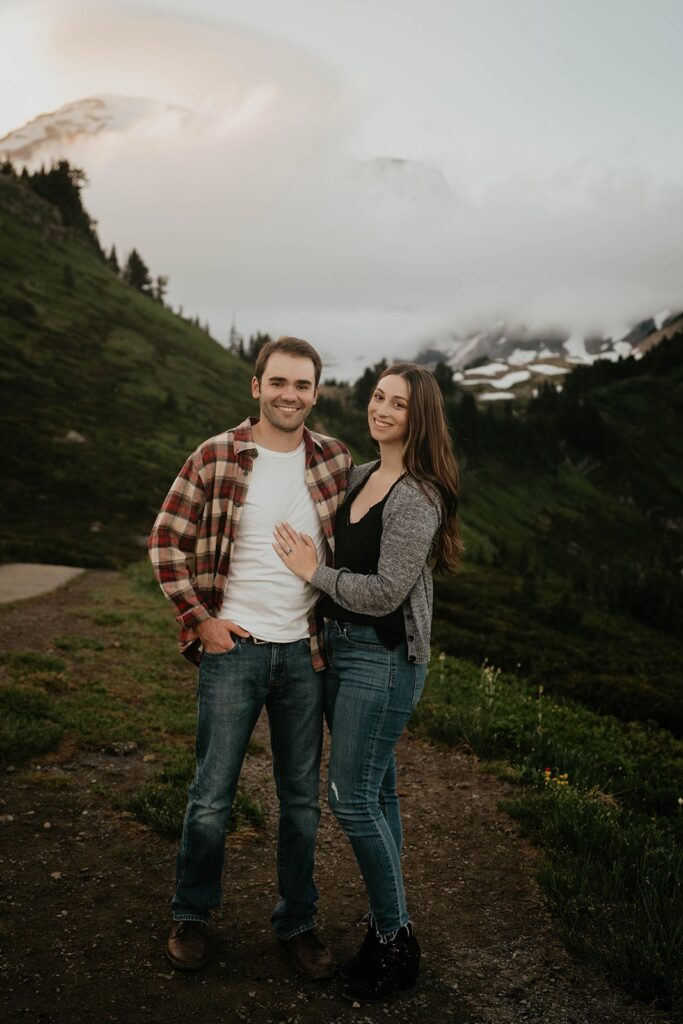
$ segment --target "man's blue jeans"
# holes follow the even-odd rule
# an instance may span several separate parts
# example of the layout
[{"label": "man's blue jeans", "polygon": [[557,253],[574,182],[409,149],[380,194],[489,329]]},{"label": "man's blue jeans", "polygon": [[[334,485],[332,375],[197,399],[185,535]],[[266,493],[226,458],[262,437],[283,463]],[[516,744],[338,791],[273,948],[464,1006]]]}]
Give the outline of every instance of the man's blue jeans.
[{"label": "man's blue jeans", "polygon": [[331,724],[331,741],[328,792],[329,804],[351,843],[368,892],[371,913],[380,936],[391,935],[409,921],[401,869],[402,831],[396,781],[395,746],[422,693],[426,674],[426,665],[410,663],[404,643],[391,650],[382,645],[374,627],[346,623],[326,622],[325,638],[329,667],[326,673],[326,714]]},{"label": "man's blue jeans", "polygon": [[277,855],[279,899],[271,919],[276,934],[284,939],[313,928],[318,895],[313,879],[315,837],[319,820],[319,784],[324,690],[322,676],[313,671],[309,641],[258,644],[239,638],[231,651],[219,654],[204,653],[199,667],[195,777],[190,788],[176,870],[176,891],[171,904],[173,919],[208,922],[210,909],[220,905],[225,838],[247,745],[263,706],[269,717],[274,776],[280,807]]}]

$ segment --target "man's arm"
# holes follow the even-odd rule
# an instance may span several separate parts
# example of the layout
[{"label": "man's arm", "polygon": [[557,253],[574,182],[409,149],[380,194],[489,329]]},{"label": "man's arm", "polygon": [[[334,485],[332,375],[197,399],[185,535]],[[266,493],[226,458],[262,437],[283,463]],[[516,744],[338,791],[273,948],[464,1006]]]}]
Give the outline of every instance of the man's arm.
[{"label": "man's arm", "polygon": [[181,626],[194,629],[207,653],[218,653],[232,649],[234,642],[231,635],[250,636],[248,632],[232,621],[213,618],[197,590],[194,571],[195,544],[206,501],[205,488],[193,454],[185,463],[164,501],[148,539],[148,549],[155,575],[165,595],[174,604],[177,614],[176,619]]},{"label": "man's arm", "polygon": [[204,485],[196,465],[195,454],[188,458],[166,496],[148,539],[148,550],[155,576],[168,600],[175,606],[177,622],[185,628],[194,628],[211,617],[196,588],[194,573],[195,544],[204,509],[206,498]]}]

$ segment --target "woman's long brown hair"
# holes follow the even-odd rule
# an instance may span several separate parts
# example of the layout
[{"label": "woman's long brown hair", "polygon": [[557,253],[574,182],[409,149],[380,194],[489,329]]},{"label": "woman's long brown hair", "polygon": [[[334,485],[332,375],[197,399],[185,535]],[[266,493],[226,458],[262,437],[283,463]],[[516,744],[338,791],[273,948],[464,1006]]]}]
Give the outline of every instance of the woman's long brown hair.
[{"label": "woman's long brown hair", "polygon": [[457,513],[459,498],[459,471],[447,422],[442,394],[434,375],[425,368],[412,363],[399,363],[384,369],[375,386],[387,375],[403,376],[409,387],[408,412],[408,432],[403,455],[405,471],[421,485],[429,498],[429,489],[436,489],[440,498],[442,518],[435,549],[435,570],[453,572],[457,569],[463,550],[459,521]]}]

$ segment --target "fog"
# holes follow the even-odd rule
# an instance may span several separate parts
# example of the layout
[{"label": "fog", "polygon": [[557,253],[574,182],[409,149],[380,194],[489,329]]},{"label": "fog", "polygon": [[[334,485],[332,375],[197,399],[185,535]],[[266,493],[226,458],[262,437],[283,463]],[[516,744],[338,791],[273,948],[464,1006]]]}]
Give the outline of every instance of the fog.
[{"label": "fog", "polygon": [[451,190],[434,188],[438,169],[418,162],[390,168],[369,163],[377,156],[401,158],[411,151],[378,154],[359,147],[366,107],[362,89],[326,62],[297,47],[243,27],[191,21],[177,16],[143,18],[123,8],[99,8],[96,16],[71,5],[46,23],[32,57],[43,61],[43,110],[84,97],[107,93],[148,97],[183,109],[152,112],[127,129],[72,141],[58,150],[87,172],[90,184],[84,196],[106,248],[115,242],[120,259],[135,245],[154,274],[169,274],[168,302],[210,322],[213,335],[225,342],[233,316],[243,335],[258,330],[304,336],[322,350],[332,372],[345,377],[382,356],[412,356],[424,344],[506,320],[531,326],[559,325],[573,331],[607,331],[662,310],[683,308],[683,187],[652,178],[643,169],[620,172],[582,156],[558,166],[552,155],[523,170],[502,151],[494,169],[452,159],[444,169]]}]

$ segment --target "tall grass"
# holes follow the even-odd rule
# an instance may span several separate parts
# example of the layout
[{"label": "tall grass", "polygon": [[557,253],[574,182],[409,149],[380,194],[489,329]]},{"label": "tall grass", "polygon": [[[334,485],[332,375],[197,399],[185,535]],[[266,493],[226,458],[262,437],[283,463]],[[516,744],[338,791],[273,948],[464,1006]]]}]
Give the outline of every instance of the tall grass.
[{"label": "tall grass", "polygon": [[664,731],[600,716],[571,701],[556,701],[487,665],[482,668],[441,656],[433,662],[425,695],[413,720],[413,729],[450,744],[466,744],[491,766],[527,786],[518,796],[501,804],[546,851],[537,877],[558,920],[568,947],[581,957],[593,963],[636,996],[683,1012],[683,814],[679,800],[683,794],[683,744]]}]

